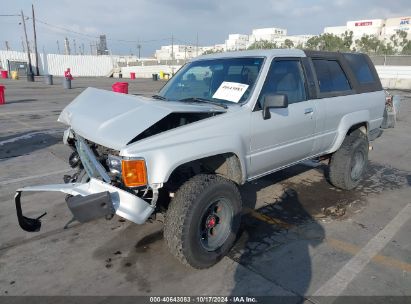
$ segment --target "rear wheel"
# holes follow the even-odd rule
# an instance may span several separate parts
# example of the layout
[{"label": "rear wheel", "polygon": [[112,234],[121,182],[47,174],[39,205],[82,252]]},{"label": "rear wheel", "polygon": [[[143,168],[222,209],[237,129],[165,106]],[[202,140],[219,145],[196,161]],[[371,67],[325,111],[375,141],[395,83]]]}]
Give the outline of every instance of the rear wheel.
[{"label": "rear wheel", "polygon": [[222,177],[215,175],[209,175],[201,174],[194,177],[181,186],[170,204],[165,221],[164,234],[166,242],[172,254],[178,258],[181,262],[194,268],[207,268],[213,265],[226,255],[233,245],[240,226],[241,216],[241,197],[237,187],[234,183]]},{"label": "rear wheel", "polygon": [[359,130],[357,130],[346,136],[339,150],[334,153],[331,158],[329,168],[329,174],[330,182],[337,187],[346,190],[350,190],[356,187],[362,179],[367,167],[369,146],[367,136]]}]

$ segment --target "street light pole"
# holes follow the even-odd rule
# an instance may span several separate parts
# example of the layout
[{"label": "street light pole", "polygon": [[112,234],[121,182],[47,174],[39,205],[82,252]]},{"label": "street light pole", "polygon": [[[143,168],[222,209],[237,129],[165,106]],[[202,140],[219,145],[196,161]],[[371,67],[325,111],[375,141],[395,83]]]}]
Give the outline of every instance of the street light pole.
[{"label": "street light pole", "polygon": [[25,36],[25,40],[27,49],[28,62],[29,68],[29,72],[27,76],[27,80],[31,82],[34,82],[34,75],[32,69],[31,61],[30,52],[28,41],[26,28],[24,15],[22,10],[21,9],[21,14],[24,31]]}]

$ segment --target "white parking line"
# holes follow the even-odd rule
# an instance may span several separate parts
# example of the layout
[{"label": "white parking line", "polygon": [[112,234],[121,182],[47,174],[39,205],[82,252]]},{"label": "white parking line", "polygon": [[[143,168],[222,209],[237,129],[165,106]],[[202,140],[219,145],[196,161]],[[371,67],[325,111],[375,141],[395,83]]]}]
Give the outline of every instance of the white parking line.
[{"label": "white parking line", "polygon": [[29,139],[34,136],[36,135],[43,134],[51,134],[62,133],[63,131],[63,129],[55,129],[53,130],[48,130],[31,132],[23,135],[21,135],[7,139],[7,140],[0,141],[0,146],[2,146],[2,145],[14,142],[21,140]]},{"label": "white parking line", "polygon": [[[38,113],[49,112],[58,111],[62,111],[62,108],[54,108],[56,109],[51,108],[50,109],[46,109],[28,110],[24,110],[18,111],[20,110],[14,111],[4,112],[0,112],[0,115],[14,115],[27,114]],[[56,113],[56,115],[59,115],[59,113]]]},{"label": "white parking line", "polygon": [[59,174],[66,173],[67,173],[74,170],[72,169],[65,169],[63,170],[55,171],[42,174],[35,175],[31,176],[14,179],[2,181],[0,181],[0,184],[1,186],[24,181],[32,179],[45,177]]},{"label": "white parking line", "polygon": [[400,229],[411,217],[411,204],[407,204],[378,234],[374,237],[350,260],[329,280],[316,291],[312,296],[339,296],[346,288],[349,284],[364,268],[371,260],[375,256],[385,247]]}]

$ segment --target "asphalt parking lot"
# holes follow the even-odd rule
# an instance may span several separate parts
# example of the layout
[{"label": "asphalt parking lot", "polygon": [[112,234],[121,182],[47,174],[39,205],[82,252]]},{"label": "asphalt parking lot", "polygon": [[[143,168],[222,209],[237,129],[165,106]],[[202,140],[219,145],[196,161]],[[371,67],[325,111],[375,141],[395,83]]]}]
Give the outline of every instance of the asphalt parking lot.
[{"label": "asphalt parking lot", "polygon": [[[64,126],[56,121],[60,111],[76,96],[89,86],[110,90],[115,80],[108,78],[81,78],[73,80],[73,90],[64,90],[59,79],[55,79],[55,86],[46,86],[39,77],[35,82],[5,80],[7,103],[0,108],[0,295],[256,295],[296,296],[296,301],[326,302],[328,298],[318,296],[360,295],[365,296],[411,296],[411,92],[393,92],[402,95],[401,112],[395,128],[386,130],[373,144],[367,176],[357,190],[346,192],[333,187],[325,180],[326,164],[307,162],[265,177],[240,187],[246,207],[242,233],[231,253],[213,268],[200,271],[189,269],[182,265],[169,254],[163,241],[161,218],[143,225],[137,225],[115,217],[109,222],[104,219],[81,225],[76,223],[64,231],[63,226],[70,218],[70,213],[66,207],[63,193],[27,193],[21,198],[28,216],[36,216],[47,210],[48,214],[43,219],[43,229],[37,233],[26,233],[19,228],[16,217],[13,196],[16,189],[26,185],[50,183],[62,183],[62,176],[71,172],[67,162],[69,151],[61,142]],[[165,83],[138,79],[129,82],[129,94],[151,95]]]}]

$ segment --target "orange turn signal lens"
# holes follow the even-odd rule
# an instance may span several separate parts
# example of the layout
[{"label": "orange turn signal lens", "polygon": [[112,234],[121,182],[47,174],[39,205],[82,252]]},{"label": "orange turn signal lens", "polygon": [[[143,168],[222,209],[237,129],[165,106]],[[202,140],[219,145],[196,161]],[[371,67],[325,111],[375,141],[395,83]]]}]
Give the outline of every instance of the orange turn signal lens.
[{"label": "orange turn signal lens", "polygon": [[145,161],[140,159],[138,160],[122,160],[122,176],[125,186],[130,187],[134,187],[143,186],[147,184],[147,174],[146,170]]}]

